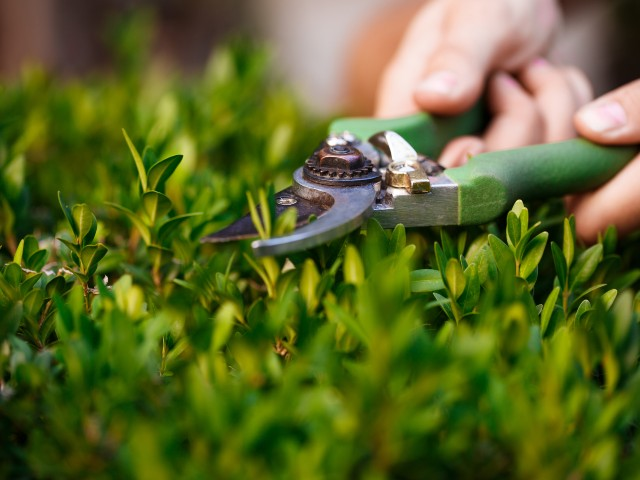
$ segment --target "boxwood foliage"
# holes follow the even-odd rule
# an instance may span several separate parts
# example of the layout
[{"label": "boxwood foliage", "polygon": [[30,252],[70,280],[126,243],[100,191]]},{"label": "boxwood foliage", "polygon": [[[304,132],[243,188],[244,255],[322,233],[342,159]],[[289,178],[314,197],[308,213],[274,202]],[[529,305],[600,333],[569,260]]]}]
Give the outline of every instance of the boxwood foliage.
[{"label": "boxwood foliage", "polygon": [[[620,245],[612,228],[593,247],[577,243],[573,219],[564,217],[558,202],[539,204],[530,212],[520,201],[497,223],[467,229],[384,229],[374,220],[347,238],[287,258],[254,258],[245,242],[225,247],[200,244],[199,238],[243,214],[247,190],[265,206],[270,196],[258,188],[270,179],[278,189],[322,135],[323,124],[306,118],[286,90],[268,78],[266,51],[238,43],[215,53],[200,79],[160,79],[141,71],[63,84],[34,69],[0,93],[0,195],[2,239],[0,281],[0,477],[13,478],[628,478],[637,474],[640,463],[636,425],[640,411],[639,318],[637,243],[633,238]],[[264,237],[290,228],[290,214],[281,221],[258,213],[252,199],[252,211]]]}]

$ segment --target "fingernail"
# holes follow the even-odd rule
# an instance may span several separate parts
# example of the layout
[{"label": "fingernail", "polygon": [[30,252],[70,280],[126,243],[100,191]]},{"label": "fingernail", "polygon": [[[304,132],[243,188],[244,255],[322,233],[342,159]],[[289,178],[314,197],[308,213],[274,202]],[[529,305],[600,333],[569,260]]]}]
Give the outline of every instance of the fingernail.
[{"label": "fingernail", "polygon": [[459,82],[458,76],[454,72],[446,71],[441,71],[429,75],[418,87],[419,90],[423,92],[435,93],[441,95],[450,96],[454,94]]},{"label": "fingernail", "polygon": [[602,133],[617,129],[626,125],[627,121],[627,116],[625,111],[621,104],[614,101],[590,105],[584,108],[579,114],[580,119],[585,123],[587,127],[596,132]]},{"label": "fingernail", "polygon": [[497,73],[496,77],[500,83],[501,82],[503,86],[511,88],[516,87],[519,85],[518,83],[511,75],[503,73]]},{"label": "fingernail", "polygon": [[545,67],[549,65],[549,61],[542,57],[539,57],[535,59],[530,63],[535,67]]}]

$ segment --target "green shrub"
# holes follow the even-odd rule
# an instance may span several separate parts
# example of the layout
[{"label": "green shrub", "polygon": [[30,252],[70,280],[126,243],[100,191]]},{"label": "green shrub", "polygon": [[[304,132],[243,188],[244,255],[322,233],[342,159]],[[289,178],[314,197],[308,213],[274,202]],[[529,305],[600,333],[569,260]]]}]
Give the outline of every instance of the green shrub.
[{"label": "green shrub", "polygon": [[[244,213],[245,194],[271,181],[279,188],[323,134],[324,124],[305,117],[285,89],[268,79],[265,52],[240,43],[216,52],[201,80],[164,80],[132,74],[77,83],[60,83],[35,70],[0,93],[0,197],[1,201],[0,342],[0,476],[10,478],[449,478],[626,478],[636,475],[639,465],[636,425],[640,411],[639,355],[637,240],[618,245],[613,229],[589,249],[575,242],[573,219],[563,219],[558,201],[539,205],[531,212],[519,201],[502,222],[466,229],[383,229],[374,221],[349,237],[289,258],[253,259],[246,242],[224,247],[200,243],[198,239]],[[266,220],[262,234],[288,227]]]}]

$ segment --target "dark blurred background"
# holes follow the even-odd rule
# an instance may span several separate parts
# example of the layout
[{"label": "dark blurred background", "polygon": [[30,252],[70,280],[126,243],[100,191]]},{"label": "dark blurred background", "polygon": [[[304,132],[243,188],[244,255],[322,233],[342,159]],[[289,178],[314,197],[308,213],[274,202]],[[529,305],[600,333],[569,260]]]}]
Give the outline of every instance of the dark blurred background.
[{"label": "dark blurred background", "polygon": [[2,75],[11,77],[19,72],[25,62],[36,62],[57,73],[65,76],[81,74],[107,67],[111,59],[107,46],[111,29],[115,29],[119,18],[138,12],[148,16],[155,27],[151,47],[155,55],[170,62],[186,72],[197,71],[206,61],[214,44],[247,27],[246,1],[238,0],[89,0],[0,0],[0,71]]},{"label": "dark blurred background", "polygon": [[[105,70],[113,59],[108,40],[122,19],[134,13],[147,16],[151,26],[150,47],[155,62],[185,74],[197,73],[205,63],[215,45],[231,36],[245,35],[268,41],[273,46],[275,70],[283,75],[310,109],[326,113],[338,110],[366,113],[370,110],[380,69],[388,60],[406,23],[422,0],[275,0],[0,0],[0,77],[15,78],[26,63],[36,63],[61,76],[72,76]],[[640,77],[640,65],[635,52],[640,43],[640,0],[562,0],[567,16],[566,25],[553,56],[563,63],[572,63],[584,69],[594,84],[596,93],[601,93],[634,78]]]}]

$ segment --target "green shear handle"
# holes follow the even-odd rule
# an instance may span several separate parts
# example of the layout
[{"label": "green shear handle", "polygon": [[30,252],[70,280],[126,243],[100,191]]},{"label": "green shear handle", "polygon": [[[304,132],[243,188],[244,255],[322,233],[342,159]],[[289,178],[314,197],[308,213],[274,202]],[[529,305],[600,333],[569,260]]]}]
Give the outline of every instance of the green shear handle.
[{"label": "green shear handle", "polygon": [[[477,155],[462,166],[445,170],[445,175],[458,185],[458,224],[476,224],[490,221],[512,205],[517,199],[528,200],[559,196],[591,190],[605,183],[624,167],[638,152],[638,146],[620,147],[597,145],[581,138],[577,138],[563,142],[537,145],[502,151],[496,151]],[[447,142],[457,136],[478,132],[483,124],[482,108],[476,107],[465,114],[454,117],[434,117],[424,113],[392,119],[348,118],[337,120],[329,127],[332,132],[350,131],[362,139],[382,130],[393,130],[400,134],[419,152],[436,158]]]}]

